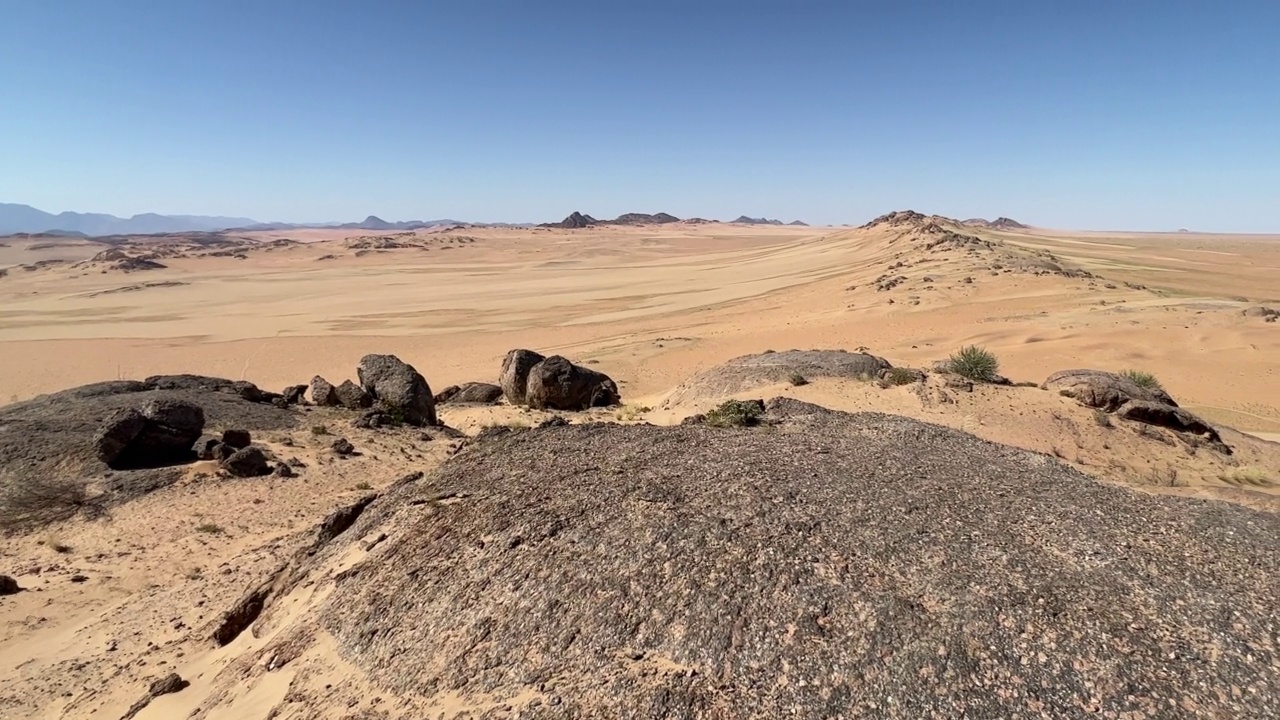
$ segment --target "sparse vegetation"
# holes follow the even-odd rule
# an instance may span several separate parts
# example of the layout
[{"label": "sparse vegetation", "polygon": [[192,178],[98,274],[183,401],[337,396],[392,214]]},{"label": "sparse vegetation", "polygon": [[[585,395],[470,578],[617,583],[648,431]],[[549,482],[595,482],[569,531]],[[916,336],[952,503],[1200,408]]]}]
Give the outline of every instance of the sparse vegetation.
[{"label": "sparse vegetation", "polygon": [[310,431],[313,436],[325,436],[330,434],[330,433],[326,425],[321,424],[310,427]]},{"label": "sparse vegetation", "polygon": [[625,405],[617,411],[615,415],[616,419],[623,422],[635,421],[645,414],[651,412],[652,408],[647,406],[629,405]]},{"label": "sparse vegetation", "polygon": [[89,496],[89,484],[87,480],[59,478],[18,478],[2,477],[0,481],[0,531],[28,530],[71,518],[83,512],[100,511],[98,503]]},{"label": "sparse vegetation", "polygon": [[1120,375],[1142,388],[1155,391],[1163,391],[1163,386],[1153,374],[1144,371],[1132,369],[1128,369],[1121,372]]},{"label": "sparse vegetation", "polygon": [[212,523],[203,523],[195,527],[197,532],[208,534],[220,534],[224,533],[224,529],[219,525]]},{"label": "sparse vegetation", "polygon": [[367,482],[361,482],[356,485],[355,489],[364,491],[365,490],[372,490],[372,485]]},{"label": "sparse vegetation", "polygon": [[802,375],[801,373],[792,371],[788,377],[788,382],[793,386],[803,386],[809,384],[809,380]]},{"label": "sparse vegetation", "polygon": [[73,548],[60,537],[54,534],[50,534],[44,538],[44,544],[55,552],[61,554],[68,554],[72,552]]},{"label": "sparse vegetation", "polygon": [[1245,467],[1232,470],[1219,476],[1222,481],[1235,486],[1272,487],[1277,484],[1266,471],[1259,468]]},{"label": "sparse vegetation", "polygon": [[898,386],[912,384],[920,380],[921,376],[918,371],[907,368],[900,368],[896,367],[891,369],[885,374],[885,379],[889,385]]},{"label": "sparse vegetation", "polygon": [[1106,428],[1110,428],[1114,427],[1111,421],[1109,414],[1100,409],[1095,409],[1093,412],[1093,417],[1096,424],[1101,427]]},{"label": "sparse vegetation", "polygon": [[947,364],[950,371],[968,379],[979,382],[992,382],[996,380],[999,368],[998,358],[991,352],[981,347],[971,345],[963,347],[949,358]]},{"label": "sparse vegetation", "polygon": [[715,427],[744,427],[758,425],[763,412],[762,404],[756,401],[728,400],[706,414],[705,419],[705,424]]}]

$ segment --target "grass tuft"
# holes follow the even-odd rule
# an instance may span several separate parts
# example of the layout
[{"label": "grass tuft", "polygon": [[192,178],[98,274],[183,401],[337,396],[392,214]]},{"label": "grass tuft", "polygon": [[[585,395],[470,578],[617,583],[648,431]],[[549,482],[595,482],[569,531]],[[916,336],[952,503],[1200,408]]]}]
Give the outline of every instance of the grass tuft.
[{"label": "grass tuft", "polygon": [[1142,388],[1155,391],[1163,391],[1163,387],[1155,375],[1144,371],[1132,369],[1128,369],[1121,372],[1120,375]]},{"label": "grass tuft", "polygon": [[204,523],[199,525],[194,529],[198,532],[208,534],[220,534],[224,533],[224,529],[219,525],[212,523]]},{"label": "grass tuft", "polygon": [[992,382],[996,380],[999,367],[999,361],[993,353],[984,348],[972,345],[963,347],[948,358],[948,367],[950,371],[974,381],[981,382]]}]

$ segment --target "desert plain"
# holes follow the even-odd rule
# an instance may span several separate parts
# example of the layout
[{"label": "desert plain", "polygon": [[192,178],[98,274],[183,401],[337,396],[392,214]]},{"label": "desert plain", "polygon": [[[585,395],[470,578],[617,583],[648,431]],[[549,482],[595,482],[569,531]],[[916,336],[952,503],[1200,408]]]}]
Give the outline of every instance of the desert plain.
[{"label": "desert plain", "polygon": [[[1096,232],[1000,227],[899,212],[856,228],[680,223],[574,229],[475,227],[397,232],[316,229],[131,237],[110,242],[53,236],[0,237],[0,402],[15,403],[86,383],[184,372],[247,381],[274,392],[320,375],[338,383],[369,353],[393,354],[416,367],[435,390],[470,381],[496,382],[506,352],[518,347],[563,356],[614,378],[624,405],[568,415],[569,419],[673,426],[728,399],[789,397],[836,410],[880,412],[913,418],[1053,458],[1107,486],[1148,495],[1193,497],[1274,514],[1280,499],[1280,325],[1256,307],[1280,307],[1280,235]],[[123,717],[154,678],[176,670],[191,687],[155,698],[132,716],[136,718],[380,717],[377,683],[363,685],[331,636],[314,632],[280,671],[273,660],[297,619],[327,600],[320,582],[287,597],[263,631],[220,648],[207,642],[208,626],[247,589],[304,543],[298,538],[330,511],[417,470],[429,473],[485,427],[537,424],[554,413],[498,405],[439,407],[441,420],[461,434],[420,445],[350,425],[335,409],[315,408],[308,425],[259,435],[277,456],[295,455],[307,466],[300,479],[212,482],[217,469],[196,462],[180,481],[113,509],[109,521],[74,518],[0,540],[0,568],[30,591],[0,599],[0,717]],[[929,370],[965,345],[994,352],[1010,384],[956,388],[878,384],[871,378],[825,377],[722,390],[695,378],[736,357],[771,351],[834,349],[871,353],[901,367]],[[1094,410],[1039,386],[1054,372],[1075,368],[1149,371],[1182,407],[1217,427],[1232,454],[1102,421]],[[500,696],[453,686],[435,691],[431,716],[505,717],[554,692]],[[334,462],[312,429],[321,424],[353,441],[363,454]],[[332,559],[328,572],[341,574],[372,549]],[[342,696],[344,714],[316,702],[329,695]]]}]

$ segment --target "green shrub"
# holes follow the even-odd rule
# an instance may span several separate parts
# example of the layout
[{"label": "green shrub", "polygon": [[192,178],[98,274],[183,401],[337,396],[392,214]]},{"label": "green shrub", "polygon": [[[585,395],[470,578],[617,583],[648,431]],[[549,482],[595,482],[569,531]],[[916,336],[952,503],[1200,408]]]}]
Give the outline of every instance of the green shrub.
[{"label": "green shrub", "polygon": [[1142,388],[1155,391],[1163,391],[1162,385],[1157,378],[1153,374],[1139,370],[1129,369],[1121,372],[1120,375]]},{"label": "green shrub", "polygon": [[948,367],[950,371],[974,381],[983,382],[992,382],[996,379],[999,368],[999,362],[995,355],[984,348],[970,345],[962,348],[951,356],[948,361]]},{"label": "green shrub", "polygon": [[323,425],[315,425],[310,428],[311,434],[315,436],[324,436],[330,434],[327,426]]},{"label": "green shrub", "polygon": [[715,427],[742,427],[758,425],[763,412],[762,404],[758,401],[729,400],[707,413],[705,417],[705,424]]}]

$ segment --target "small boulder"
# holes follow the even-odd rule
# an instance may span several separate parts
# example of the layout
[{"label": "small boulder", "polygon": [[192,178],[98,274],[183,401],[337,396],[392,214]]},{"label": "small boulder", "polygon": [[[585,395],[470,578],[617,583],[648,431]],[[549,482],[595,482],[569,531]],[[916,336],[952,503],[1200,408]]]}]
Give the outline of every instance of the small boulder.
[{"label": "small boulder", "polygon": [[1053,374],[1045,381],[1043,388],[1074,399],[1086,406],[1113,412],[1131,400],[1151,402],[1177,407],[1177,403],[1164,391],[1156,388],[1143,388],[1120,374],[1098,370],[1077,369],[1061,371]]},{"label": "small boulder", "polygon": [[283,478],[291,478],[296,476],[295,472],[289,464],[285,463],[278,464],[273,472],[275,476]]},{"label": "small boulder", "polygon": [[425,378],[411,365],[392,355],[369,354],[360,359],[357,372],[361,385],[377,403],[378,407],[403,423],[417,426],[438,424],[433,394]]},{"label": "small boulder", "polygon": [[504,392],[500,386],[488,383],[478,382],[470,382],[460,385],[450,386],[434,396],[434,401],[437,405],[450,403],[455,404],[496,404],[503,398]]},{"label": "small boulder", "polygon": [[335,394],[342,407],[353,410],[371,407],[373,399],[365,389],[350,380],[346,380],[335,389]]},{"label": "small boulder", "polygon": [[149,688],[148,693],[153,697],[158,697],[167,694],[177,693],[189,686],[188,682],[182,678],[176,673],[170,673],[164,677],[152,682]]},{"label": "small boulder", "polygon": [[340,404],[336,393],[336,388],[321,376],[315,376],[311,381],[310,386],[312,402],[316,405],[321,406],[336,406]]},{"label": "small boulder", "polygon": [[500,385],[507,402],[512,405],[526,405],[526,396],[529,373],[534,366],[546,359],[543,355],[530,350],[522,349],[516,349],[508,352],[503,361],[500,376]]},{"label": "small boulder", "polygon": [[562,356],[553,356],[540,362],[530,370],[526,389],[525,400],[531,408],[571,411],[616,405],[620,402],[620,395],[613,380],[602,373],[572,363]]},{"label": "small boulder", "polygon": [[221,463],[222,468],[233,476],[242,478],[263,476],[271,473],[271,468],[268,463],[266,455],[260,447],[250,446],[235,451]]},{"label": "small boulder", "polygon": [[349,456],[355,454],[355,448],[346,438],[339,438],[332,443],[331,448],[333,452],[341,456]]},{"label": "small boulder", "polygon": [[221,442],[224,444],[236,449],[242,449],[247,447],[252,443],[250,431],[239,429],[229,429],[222,432]]},{"label": "small boulder", "polygon": [[202,435],[193,446],[192,450],[198,460],[214,460],[217,447],[222,444],[220,438],[210,435]]},{"label": "small boulder", "polygon": [[285,388],[282,397],[286,405],[292,405],[303,404],[308,385],[294,385]]},{"label": "small boulder", "polygon": [[221,462],[225,461],[238,451],[237,449],[219,442],[212,448],[211,455],[211,459]]},{"label": "small boulder", "polygon": [[0,575],[0,596],[5,595],[10,595],[18,593],[21,589],[16,579],[6,575]]}]

